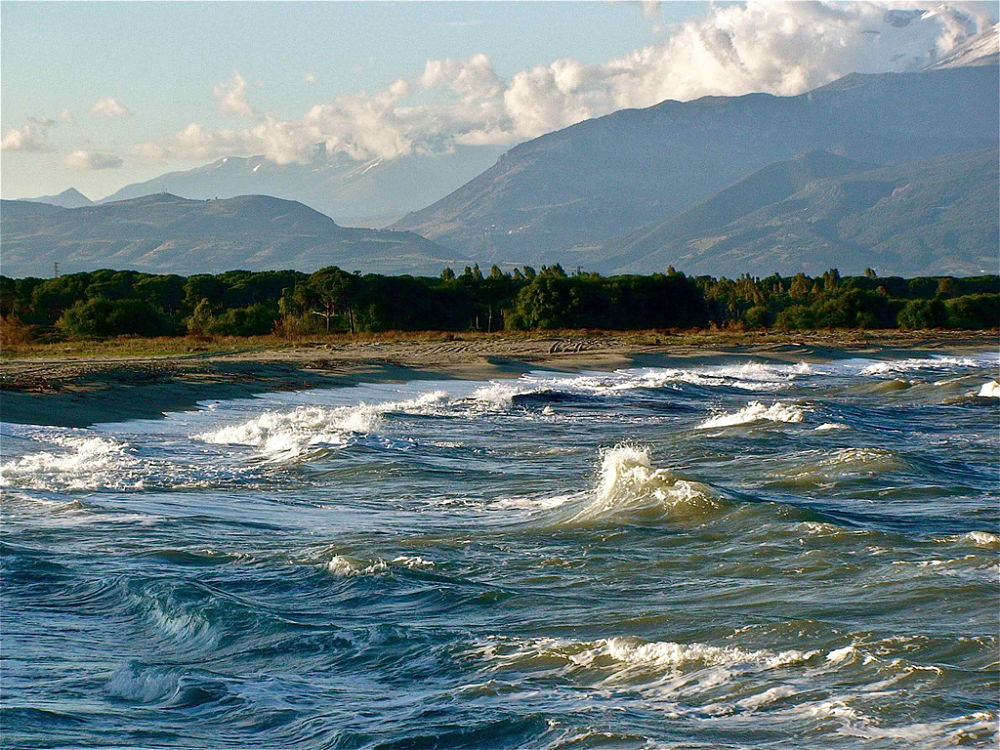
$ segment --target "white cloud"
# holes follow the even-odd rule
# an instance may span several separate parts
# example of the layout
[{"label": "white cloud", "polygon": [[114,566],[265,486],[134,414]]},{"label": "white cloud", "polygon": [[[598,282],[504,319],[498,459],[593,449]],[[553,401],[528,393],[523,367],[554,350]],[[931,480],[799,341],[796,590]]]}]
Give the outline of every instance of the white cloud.
[{"label": "white cloud", "polygon": [[48,131],[57,124],[54,120],[42,117],[32,117],[20,128],[11,128],[3,131],[0,141],[0,148],[4,151],[13,151],[36,152],[52,150],[48,140]]},{"label": "white cloud", "polygon": [[306,72],[303,78],[304,82],[308,84],[312,84],[316,81],[315,77],[312,73]]},{"label": "white cloud", "polygon": [[[707,95],[735,95],[761,91],[781,95],[795,95],[851,73],[916,70],[943,56],[960,41],[996,22],[987,4],[953,4],[849,2],[769,2],[750,0],[744,5],[713,6],[706,18],[672,27],[668,38],[604,63],[588,65],[567,58],[518,72],[508,80],[501,79],[487,56],[426,61],[423,72],[408,80],[397,80],[381,93],[342,95],[328,103],[314,106],[299,121],[263,117],[246,129],[212,131],[194,123],[175,135],[135,147],[135,154],[144,158],[197,160],[227,155],[262,154],[279,163],[309,160],[317,143],[357,158],[390,158],[415,152],[445,150],[456,144],[506,144],[533,137],[622,108],[650,106],[666,99],[688,100]],[[238,73],[215,94],[233,98],[231,111],[253,112],[245,100],[245,83]],[[648,18],[659,15],[656,4],[648,4]]]},{"label": "white cloud", "polygon": [[76,150],[69,154],[61,164],[65,167],[80,170],[98,170],[119,168],[123,166],[123,159],[111,153],[82,150]]},{"label": "white cloud", "polygon": [[232,114],[239,117],[252,118],[255,113],[246,96],[247,81],[240,75],[238,71],[234,71],[233,78],[229,81],[221,82],[214,87],[213,92],[216,98],[218,111],[223,114]]},{"label": "white cloud", "polygon": [[72,124],[75,120],[75,119],[71,111],[67,108],[63,108],[60,113],[58,118],[61,123]]},{"label": "white cloud", "polygon": [[114,117],[131,116],[132,113],[116,99],[112,97],[101,97],[91,106],[90,113],[109,117]]}]

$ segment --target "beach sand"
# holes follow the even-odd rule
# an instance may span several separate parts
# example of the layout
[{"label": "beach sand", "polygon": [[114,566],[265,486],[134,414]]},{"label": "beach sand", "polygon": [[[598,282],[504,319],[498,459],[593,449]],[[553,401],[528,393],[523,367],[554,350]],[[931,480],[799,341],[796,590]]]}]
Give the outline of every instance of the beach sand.
[{"label": "beach sand", "polygon": [[74,355],[0,359],[0,421],[80,427],[102,422],[159,417],[165,412],[196,408],[200,401],[245,397],[264,392],[345,386],[357,383],[461,378],[479,380],[514,376],[532,370],[600,370],[663,365],[672,360],[725,354],[794,361],[821,359],[843,352],[862,354],[945,350],[955,352],[997,349],[996,331],[968,332],[835,331],[802,333],[692,332],[677,335],[661,332],[617,333],[571,333],[546,335],[468,334],[421,338],[408,335],[313,341],[270,348],[159,356]]}]

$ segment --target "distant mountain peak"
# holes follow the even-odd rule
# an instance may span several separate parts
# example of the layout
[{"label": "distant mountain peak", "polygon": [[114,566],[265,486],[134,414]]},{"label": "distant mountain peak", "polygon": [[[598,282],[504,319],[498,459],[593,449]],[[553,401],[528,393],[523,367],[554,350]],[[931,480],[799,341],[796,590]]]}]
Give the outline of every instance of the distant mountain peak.
[{"label": "distant mountain peak", "polygon": [[75,188],[71,187],[56,195],[49,195],[24,199],[29,201],[48,204],[66,208],[77,208],[92,205],[92,201]]}]

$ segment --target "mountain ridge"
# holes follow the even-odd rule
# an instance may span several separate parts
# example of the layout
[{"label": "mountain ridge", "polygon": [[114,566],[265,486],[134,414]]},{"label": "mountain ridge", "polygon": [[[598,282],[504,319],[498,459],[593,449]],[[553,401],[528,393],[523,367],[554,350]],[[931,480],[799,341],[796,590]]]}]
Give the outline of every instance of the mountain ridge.
[{"label": "mountain ridge", "polygon": [[22,201],[2,201],[0,248],[3,254],[3,273],[10,276],[47,275],[56,261],[65,273],[109,267],[161,273],[214,273],[238,268],[248,270],[312,270],[329,265],[385,273],[438,273],[444,264],[466,260],[413,233],[341,227],[332,219],[300,203],[269,196],[240,196],[236,198],[198,201],[163,193],[72,209]]},{"label": "mountain ridge", "polygon": [[919,156],[963,152],[995,145],[998,126],[997,66],[979,66],[895,74],[853,74],[802,95],[787,98],[758,93],[735,97],[705,97],[689,102],[665,101],[644,109],[623,110],[544,135],[508,150],[492,167],[446,197],[394,223],[391,228],[413,230],[444,245],[496,261],[528,256],[545,256],[629,233],[652,221],[679,212],[755,170],[803,151],[826,150],[857,160],[881,164],[903,163]]}]

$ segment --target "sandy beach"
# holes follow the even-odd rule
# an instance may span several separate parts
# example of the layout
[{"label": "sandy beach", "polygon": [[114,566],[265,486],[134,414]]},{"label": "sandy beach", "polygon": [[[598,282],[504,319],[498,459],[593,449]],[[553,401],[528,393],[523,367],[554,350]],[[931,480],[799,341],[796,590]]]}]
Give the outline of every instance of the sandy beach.
[{"label": "sandy beach", "polygon": [[938,331],[916,332],[882,331],[828,331],[804,333],[746,332],[688,332],[677,335],[663,332],[523,334],[355,337],[242,348],[202,346],[192,354],[136,355],[103,345],[90,352],[80,343],[71,354],[63,347],[36,347],[26,356],[16,351],[0,359],[0,420],[11,422],[79,427],[101,422],[157,417],[166,412],[193,408],[202,400],[246,397],[262,392],[343,386],[361,382],[514,377],[529,370],[604,370],[665,364],[669,359],[728,354],[777,360],[822,358],[836,351],[863,353],[901,351],[979,351],[998,347],[996,331]]}]

